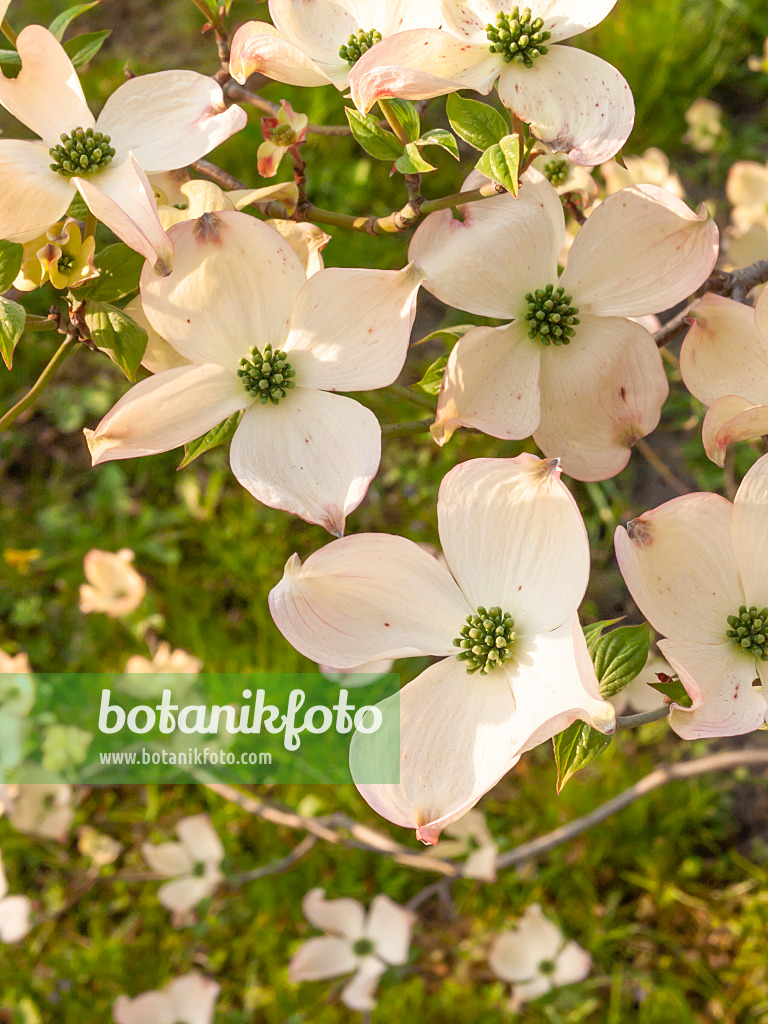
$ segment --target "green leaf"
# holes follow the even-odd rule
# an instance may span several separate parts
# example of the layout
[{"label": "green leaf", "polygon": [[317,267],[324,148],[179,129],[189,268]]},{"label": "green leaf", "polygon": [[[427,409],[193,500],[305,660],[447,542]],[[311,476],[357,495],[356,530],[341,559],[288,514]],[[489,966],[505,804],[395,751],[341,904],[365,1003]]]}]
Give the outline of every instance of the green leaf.
[{"label": "green leaf", "polygon": [[12,368],[14,350],[23,333],[26,320],[26,311],[21,305],[6,298],[0,298],[0,354],[8,369]]},{"label": "green leaf", "polygon": [[405,133],[410,142],[414,142],[418,139],[420,132],[420,120],[418,112],[415,106],[412,102],[405,100],[393,98],[386,101],[389,110]]},{"label": "green leaf", "polygon": [[185,452],[184,457],[178,467],[179,470],[186,467],[204,453],[229,441],[233,436],[242,416],[242,411],[234,414],[199,438],[185,445]]},{"label": "green leaf", "polygon": [[16,50],[4,49],[0,49],[0,66],[4,68],[21,68],[21,58]]},{"label": "green leaf", "polygon": [[557,782],[557,792],[560,793],[571,777],[603,754],[612,742],[612,736],[605,736],[585,723],[577,721],[552,739],[558,775]]},{"label": "green leaf", "polygon": [[351,108],[344,108],[353,136],[365,152],[376,159],[385,160],[395,160],[403,154],[403,148],[395,136],[391,132],[383,130],[374,117],[362,114]]},{"label": "green leaf", "polygon": [[63,45],[74,67],[78,68],[86,64],[98,53],[106,39],[111,35],[111,30],[103,30],[95,32],[82,34],[66,41]]},{"label": "green leaf", "polygon": [[430,365],[422,379],[417,383],[411,386],[415,389],[430,397],[436,396],[439,392],[442,384],[445,368],[448,360],[448,355],[443,355]]},{"label": "green leaf", "polygon": [[92,0],[92,2],[76,5],[66,9],[54,18],[48,27],[50,32],[54,35],[57,40],[61,41],[66,30],[72,21],[87,11],[98,5],[101,0]]},{"label": "green leaf", "polygon": [[95,259],[95,265],[100,271],[100,277],[91,282],[87,293],[84,289],[77,294],[86,294],[87,298],[107,302],[112,302],[138,290],[140,275],[145,261],[143,256],[121,243],[115,243],[100,250]]},{"label": "green leaf", "polygon": [[646,622],[638,626],[630,626],[620,627],[601,636],[597,641],[591,654],[600,687],[601,696],[605,699],[612,697],[619,693],[638,675],[645,665],[648,658],[650,647],[650,630]]},{"label": "green leaf", "polygon": [[104,302],[89,302],[86,307],[85,320],[94,343],[98,349],[106,354],[125,374],[131,382],[135,382],[138,369],[145,351],[148,337],[146,331],[130,317],[121,310]]},{"label": "green leaf", "polygon": [[586,640],[589,653],[592,656],[596,644],[606,628],[621,621],[621,617],[611,620],[604,620],[596,622],[584,627],[583,630]]},{"label": "green leaf", "polygon": [[499,111],[487,104],[462,97],[457,93],[449,95],[446,106],[446,112],[451,126],[458,136],[474,148],[483,151],[496,144],[509,134],[510,126],[507,120]]},{"label": "green leaf", "polygon": [[453,134],[446,129],[437,128],[426,133],[416,140],[416,146],[424,146],[433,145],[438,146],[447,151],[458,160],[460,159],[457,142]]},{"label": "green leaf", "polygon": [[494,181],[504,186],[508,191],[517,196],[519,187],[518,176],[520,160],[520,141],[518,135],[506,135],[500,142],[488,147],[475,165],[476,169]]},{"label": "green leaf", "polygon": [[677,676],[666,676],[664,680],[659,680],[654,683],[650,683],[649,686],[657,691],[671,701],[683,707],[688,708],[692,707],[693,702],[692,699]]},{"label": "green leaf", "polygon": [[395,163],[396,169],[400,172],[406,174],[427,173],[436,169],[422,157],[416,143],[409,143],[405,148],[403,155],[399,157]]},{"label": "green leaf", "polygon": [[7,291],[12,285],[21,267],[23,256],[23,248],[21,244],[0,239],[0,293]]},{"label": "green leaf", "polygon": [[432,341],[441,341],[447,343],[453,344],[468,331],[473,329],[476,325],[458,325],[452,327],[440,329],[432,332],[426,336],[413,343],[417,345]]}]

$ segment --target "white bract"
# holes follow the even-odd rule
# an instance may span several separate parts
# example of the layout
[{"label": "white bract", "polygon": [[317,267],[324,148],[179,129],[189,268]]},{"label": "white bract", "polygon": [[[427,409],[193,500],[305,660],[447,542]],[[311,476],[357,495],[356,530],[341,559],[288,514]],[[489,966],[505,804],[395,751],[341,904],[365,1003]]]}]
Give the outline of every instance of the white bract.
[{"label": "white bract", "polygon": [[[356,732],[351,745],[352,774],[362,795],[379,814],[400,825],[415,828],[422,841],[435,843],[442,829],[465,814],[517,761],[521,754],[581,718],[607,734],[614,730],[614,707],[599,698],[599,689],[576,612],[589,580],[589,548],[583,521],[569,492],[560,481],[557,462],[524,455],[512,460],[480,459],[457,466],[442,481],[436,510],[445,563],[405,538],[383,534],[361,534],[333,542],[301,563],[295,554],[287,564],[284,578],[270,594],[270,612],[283,635],[302,653],[316,661],[351,667],[370,659],[428,655],[441,659],[378,707],[393,726],[394,736],[385,728],[368,736]],[[375,782],[386,756],[377,743],[395,742],[400,766],[400,784]]]},{"label": "white bract", "polygon": [[633,598],[652,626],[665,637],[657,645],[678,676],[692,701],[691,709],[673,704],[669,723],[682,739],[738,735],[756,730],[765,722],[768,705],[761,689],[752,684],[759,679],[764,686],[768,678],[768,457],[763,457],[751,468],[740,485],[733,504],[714,493],[692,493],[673,499],[616,530],[615,541],[619,567]]},{"label": "white bract", "polygon": [[422,100],[466,88],[488,94],[497,78],[500,99],[551,149],[567,153],[574,162],[591,166],[609,159],[621,148],[631,132],[634,119],[634,104],[628,84],[615,68],[595,55],[571,46],[556,45],[598,24],[611,10],[617,0],[531,0],[530,4],[517,5],[508,0],[441,0],[443,30],[425,28],[401,32],[376,46],[358,61],[350,76],[353,100],[360,111],[367,112],[379,98],[395,96],[410,100]]},{"label": "white bract", "polygon": [[498,934],[488,954],[489,966],[499,978],[512,984],[512,1008],[517,1008],[525,1002],[538,998],[554,988],[584,980],[589,974],[591,967],[591,955],[572,941],[566,941],[560,930],[544,916],[539,905],[535,904],[528,907],[513,930]]},{"label": "white bract", "polygon": [[18,831],[39,837],[64,842],[74,819],[74,810],[72,806],[72,788],[66,784],[41,784],[30,783],[9,785],[6,790],[7,800],[6,812],[11,823]]},{"label": "white bract", "polygon": [[113,1005],[114,1024],[212,1024],[215,1013],[215,1006],[221,987],[212,980],[193,972],[172,981],[161,990],[146,992],[132,999],[121,995]]},{"label": "white bract", "polygon": [[161,904],[178,916],[185,915],[202,900],[213,894],[223,877],[220,866],[225,854],[223,847],[208,815],[201,814],[180,819],[175,828],[180,842],[166,842],[157,845],[147,842],[142,845],[142,853],[153,871],[172,880],[161,885],[158,891],[158,898]]},{"label": "white bract", "polygon": [[9,890],[1,853],[0,856],[0,942],[7,943],[14,943],[19,941],[27,935],[31,927],[30,917],[31,913],[31,904],[29,899],[22,895],[8,895]]},{"label": "white bract", "polygon": [[242,212],[222,212],[172,226],[170,233],[176,247],[176,270],[165,280],[144,271],[141,282],[142,310],[154,328],[190,363],[158,373],[134,386],[87,436],[94,465],[111,460],[155,454],[188,443],[240,411],[245,411],[231,441],[230,464],[239,482],[262,503],[291,512],[340,536],[347,514],[358,506],[379,466],[382,432],[374,413],[353,400],[332,392],[378,389],[396,381],[405,360],[423,272],[413,264],[399,272],[337,268],[321,270],[309,277],[300,257],[278,232]]},{"label": "white bract", "polygon": [[383,38],[404,30],[439,26],[441,19],[439,0],[304,0],[298,4],[293,0],[269,0],[269,12],[274,24],[252,21],[240,27],[233,37],[229,71],[237,81],[244,83],[254,71],[293,86],[319,86],[332,84],[341,91],[348,86],[350,70],[356,59]]},{"label": "white bract", "polygon": [[359,902],[349,898],[326,900],[322,889],[316,888],[307,893],[303,901],[304,915],[313,926],[325,932],[323,936],[310,939],[301,945],[290,961],[288,972],[291,982],[322,980],[354,972],[354,976],[345,986],[341,997],[346,1006],[361,1013],[371,1011],[376,1005],[373,995],[380,977],[389,965],[401,965],[407,962],[411,931],[416,915],[381,894],[373,898],[368,915]]},{"label": "white bract", "polygon": [[[557,270],[566,230],[561,201],[549,181],[531,168],[523,176],[518,199],[508,194],[461,206],[461,221],[449,209],[430,214],[416,231],[408,254],[428,273],[425,287],[444,303],[477,315],[514,321],[502,327],[477,327],[465,334],[454,347],[445,372],[432,434],[443,445],[459,426],[469,426],[500,438],[522,439],[531,435],[545,455],[561,457],[564,471],[577,479],[592,481],[613,477],[627,465],[632,444],[656,428],[669,387],[658,347],[648,332],[628,318],[661,312],[691,294],[708,276],[717,258],[718,229],[704,209],[695,215],[680,199],[650,184],[621,190],[593,211],[571,245],[564,273]],[[485,179],[474,171],[464,184],[467,190]]]},{"label": "white bract", "polygon": [[136,610],[146,596],[146,582],[133,566],[134,552],[129,549],[122,549],[117,552],[109,552],[98,549],[93,549],[84,556],[83,567],[87,582],[79,587],[79,608],[82,613],[101,612],[112,618],[120,618]]},{"label": "white bract", "polygon": [[6,78],[0,71],[0,105],[40,137],[37,141],[0,139],[0,169],[4,191],[0,220],[0,238],[26,242],[62,218],[78,190],[94,216],[103,222],[123,241],[146,257],[159,275],[171,273],[173,246],[159,223],[154,195],[146,174],[182,167],[200,158],[247,124],[247,114],[237,106],[226,109],[221,88],[214,80],[190,71],[167,71],[129,79],[109,98],[97,120],[87,106],[76,71],[62,46],[48,30],[33,24],[20,32],[16,44],[23,66],[17,78]]}]

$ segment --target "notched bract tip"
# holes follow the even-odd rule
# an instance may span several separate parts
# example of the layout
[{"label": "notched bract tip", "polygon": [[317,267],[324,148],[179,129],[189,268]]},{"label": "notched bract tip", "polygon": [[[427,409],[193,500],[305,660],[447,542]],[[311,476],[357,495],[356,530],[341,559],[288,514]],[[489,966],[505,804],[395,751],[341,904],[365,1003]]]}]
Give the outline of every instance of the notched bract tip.
[{"label": "notched bract tip", "polygon": [[629,522],[626,527],[627,533],[631,541],[640,546],[647,546],[652,543],[653,535],[652,527],[648,521],[641,517]]}]

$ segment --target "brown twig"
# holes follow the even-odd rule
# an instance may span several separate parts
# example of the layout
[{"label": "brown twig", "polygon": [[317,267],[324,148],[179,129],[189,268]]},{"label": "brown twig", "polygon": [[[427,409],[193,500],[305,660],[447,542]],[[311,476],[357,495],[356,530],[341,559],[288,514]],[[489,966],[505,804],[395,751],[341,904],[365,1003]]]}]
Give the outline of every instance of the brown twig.
[{"label": "brown twig", "polygon": [[690,493],[691,488],[686,486],[669,468],[661,458],[647,443],[644,439],[641,438],[636,441],[634,446],[657,473],[665,483],[679,495],[684,495]]},{"label": "brown twig", "polygon": [[[242,86],[230,78],[224,87],[225,97],[233,102],[245,103],[271,116],[277,116],[280,109],[279,105]],[[351,130],[348,125],[322,125],[311,123],[307,127],[307,134],[322,136],[351,136]]]}]

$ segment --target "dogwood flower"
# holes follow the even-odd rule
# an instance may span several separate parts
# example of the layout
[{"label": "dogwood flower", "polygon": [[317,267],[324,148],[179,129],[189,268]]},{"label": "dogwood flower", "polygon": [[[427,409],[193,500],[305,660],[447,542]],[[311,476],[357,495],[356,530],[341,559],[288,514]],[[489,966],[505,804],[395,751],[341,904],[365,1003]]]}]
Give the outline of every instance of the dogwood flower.
[{"label": "dogwood flower", "polygon": [[751,71],[768,73],[768,38],[765,39],[763,50],[763,54],[760,56],[750,56],[748,60],[748,65]]},{"label": "dogwood flower", "polygon": [[670,169],[668,157],[659,148],[651,147],[640,156],[624,155],[624,167],[614,159],[601,165],[600,171],[605,181],[608,196],[623,188],[643,184],[653,184],[682,199],[686,196],[678,174]]},{"label": "dogwood flower", "polygon": [[221,987],[212,980],[193,972],[173,980],[161,990],[146,992],[132,999],[122,995],[113,1004],[113,1017],[116,1024],[212,1024],[215,1013],[215,1006]]},{"label": "dogwood flower", "polygon": [[737,229],[744,230],[755,224],[768,222],[768,163],[762,164],[756,161],[736,161],[729,170],[726,185],[726,195],[733,208],[731,214],[731,221]]},{"label": "dogwood flower", "polygon": [[350,757],[353,776],[363,797],[377,813],[401,826],[416,828],[419,839],[434,844],[443,828],[466,813],[517,761],[521,754],[581,718],[607,734],[614,729],[614,707],[599,698],[599,689],[576,612],[589,578],[589,550],[583,520],[561,480],[557,460],[544,461],[526,453],[514,459],[480,459],[457,466],[442,480],[436,512],[445,564],[405,538],[384,534],[360,534],[336,541],[312,554],[303,565],[295,554],[268,600],[275,623],[294,648],[314,660],[352,666],[368,659],[427,655],[441,658],[381,705],[383,720],[397,715],[400,783],[371,783],[381,759],[377,736],[387,737],[386,721],[379,733],[353,735]]},{"label": "dogwood flower", "polygon": [[447,826],[443,834],[449,838],[443,839],[434,851],[430,850],[427,855],[448,859],[465,857],[462,867],[462,876],[495,883],[497,875],[496,871],[498,855],[498,848],[488,828],[485,815],[477,809],[472,809],[457,820]]},{"label": "dogwood flower", "polygon": [[512,1008],[516,1009],[525,1002],[538,998],[555,988],[584,980],[591,971],[591,955],[572,941],[566,941],[561,931],[544,916],[539,905],[535,904],[528,907],[513,929],[497,936],[488,954],[488,962],[494,973],[501,979],[512,984]]},{"label": "dogwood flower", "polygon": [[167,71],[133,78],[122,85],[107,101],[98,119],[94,119],[85,101],[79,79],[63,47],[47,29],[33,24],[20,31],[16,45],[23,64],[18,77],[12,79],[0,74],[0,104],[41,138],[35,141],[0,139],[0,165],[5,189],[0,218],[0,237],[19,242],[31,239],[62,218],[78,190],[90,211],[130,247],[144,255],[159,274],[169,274],[172,264],[172,246],[158,219],[154,196],[146,174],[185,166],[207,153],[245,125],[248,117],[239,107],[225,108],[221,88],[214,80],[190,71]]},{"label": "dogwood flower", "polygon": [[144,313],[159,334],[192,363],[157,374],[133,387],[87,436],[94,466],[110,460],[155,454],[191,441],[241,410],[245,412],[231,442],[230,461],[235,477],[253,496],[270,507],[283,509],[341,535],[347,514],[359,504],[379,466],[381,430],[374,414],[351,399],[332,393],[384,387],[395,381],[405,361],[422,271],[413,264],[400,272],[333,268],[322,270],[310,277],[296,253],[276,231],[244,213],[222,212],[176,225],[169,230],[176,247],[176,271],[165,280],[144,272],[140,289]]},{"label": "dogwood flower", "polygon": [[290,103],[282,99],[277,117],[263,117],[261,122],[264,139],[258,150],[258,173],[263,177],[271,177],[276,174],[282,159],[288,149],[304,142],[306,138],[308,118],[305,114],[295,114]]},{"label": "dogwood flower", "polygon": [[709,406],[702,428],[702,438],[707,456],[720,467],[724,466],[726,450],[730,444],[764,435],[768,430],[768,291],[762,291],[755,309],[721,296],[706,294],[690,311],[691,327],[684,340],[680,355],[680,368],[686,387],[697,398]]},{"label": "dogwood flower", "polygon": [[377,1005],[373,996],[380,977],[389,966],[406,964],[415,915],[381,893],[373,898],[368,915],[357,900],[349,898],[326,900],[323,889],[315,888],[305,895],[302,906],[304,914],[311,925],[326,933],[321,937],[312,938],[301,945],[290,961],[288,972],[290,982],[322,980],[354,972],[354,976],[343,990],[341,998],[346,1006],[361,1013],[371,1011]]},{"label": "dogwood flower", "polygon": [[13,286],[23,291],[35,290],[49,279],[55,289],[75,288],[89,280],[98,277],[99,272],[95,268],[93,262],[95,240],[93,236],[83,237],[80,225],[71,217],[54,224],[42,235],[24,245],[23,263]]},{"label": "dogwood flower", "polygon": [[488,94],[497,78],[500,101],[531,127],[532,133],[554,151],[566,152],[575,163],[593,166],[610,158],[623,146],[631,131],[634,119],[634,103],[628,84],[614,67],[594,55],[576,47],[556,45],[600,23],[613,7],[615,0],[585,3],[580,0],[532,0],[528,6],[512,5],[511,0],[442,0],[443,30],[426,28],[400,32],[363,55],[350,74],[353,103],[365,114],[379,98],[396,96],[408,100],[426,99],[465,88]]},{"label": "dogwood flower", "polygon": [[7,814],[11,823],[18,831],[31,835],[63,842],[66,838],[74,818],[71,787],[66,784],[43,784],[27,783],[8,786],[7,794],[9,798]]},{"label": "dogwood flower", "polygon": [[543,154],[533,159],[532,166],[552,184],[558,194],[562,196],[571,193],[577,193],[581,195],[585,204],[588,205],[596,199],[598,194],[597,183],[591,173],[592,169],[575,163],[562,155],[558,156],[554,154]]},{"label": "dogwood flower", "polygon": [[166,642],[160,642],[151,659],[146,658],[140,655],[134,655],[129,658],[124,671],[129,674],[168,673],[190,674],[196,675],[202,670],[202,661],[182,649],[174,649]]},{"label": "dogwood flower", "polygon": [[350,69],[358,58],[381,40],[403,30],[439,26],[441,19],[439,0],[339,0],[302,0],[300,7],[292,0],[269,0],[269,12],[274,24],[250,21],[239,28],[232,39],[230,73],[239,82],[243,84],[254,71],[286,84],[301,86],[319,86],[331,84],[341,91],[348,86]]},{"label": "dogwood flower", "polygon": [[[252,203],[272,200],[282,203],[289,215],[294,211],[298,200],[298,188],[294,182],[284,182],[257,189],[223,191],[216,183],[200,180],[190,180],[179,184],[179,203],[172,205],[161,203],[158,207],[158,213],[161,223],[166,230],[173,224],[196,219],[207,213],[225,211],[241,210]],[[295,225],[301,228],[311,228],[315,225]]]},{"label": "dogwood flower", "polygon": [[0,853],[0,942],[7,943],[14,943],[19,941],[27,935],[31,928],[31,901],[24,895],[8,895],[9,889],[2,858]]},{"label": "dogwood flower", "polygon": [[768,615],[768,551],[765,526],[768,519],[768,458],[763,457],[751,468],[740,485],[733,504],[717,494],[691,493],[674,499],[618,528],[614,537],[620,570],[635,602],[653,627],[666,638],[658,642],[659,649],[675,671],[692,700],[691,709],[673,705],[669,724],[684,739],[743,734],[761,727],[768,712],[765,696],[753,684],[754,680],[768,681],[768,629],[764,629]]},{"label": "dogwood flower", "polygon": [[685,113],[685,119],[688,125],[688,130],[682,139],[700,153],[709,153],[716,147],[724,132],[722,121],[723,110],[716,102],[703,98],[697,98]]},{"label": "dogwood flower", "polygon": [[225,855],[222,844],[207,814],[201,814],[180,819],[175,828],[180,841],[155,844],[146,841],[141,848],[143,854],[153,872],[173,880],[162,884],[158,890],[158,898],[161,904],[179,917],[184,916],[201,901],[213,893],[223,878],[220,867]]},{"label": "dogwood flower", "polygon": [[7,774],[8,769],[17,766],[23,758],[25,740],[28,730],[27,717],[34,706],[36,689],[27,654],[22,652],[13,657],[0,650],[0,773]]},{"label": "dogwood flower", "polygon": [[122,618],[137,609],[146,595],[146,580],[131,566],[135,555],[130,549],[122,549],[116,553],[93,549],[84,556],[83,567],[87,582],[79,587],[79,608],[82,613],[102,612],[113,618]]},{"label": "dogwood flower", "polygon": [[[477,327],[465,334],[453,349],[445,372],[432,433],[438,444],[445,444],[458,426],[470,426],[497,437],[521,439],[531,435],[545,454],[561,456],[564,472],[581,480],[603,480],[616,474],[627,464],[633,443],[656,428],[669,385],[654,338],[628,318],[663,311],[693,292],[708,276],[717,258],[717,228],[704,209],[697,215],[674,196],[650,184],[622,190],[594,209],[572,244],[564,273],[558,278],[558,261],[566,226],[560,199],[548,181],[531,168],[523,176],[518,200],[508,193],[461,207],[461,221],[449,209],[428,215],[411,241],[410,257],[427,271],[425,287],[444,303],[474,314],[513,321],[501,327]],[[463,187],[474,188],[485,179],[474,171]]]}]

